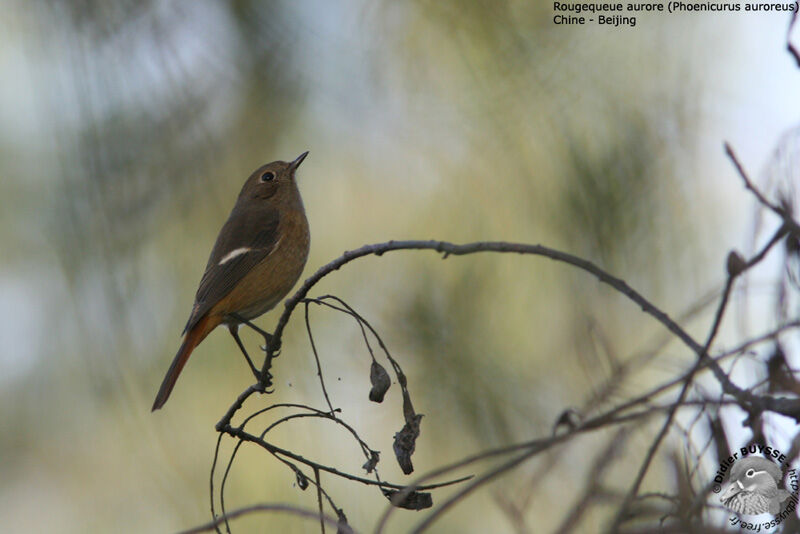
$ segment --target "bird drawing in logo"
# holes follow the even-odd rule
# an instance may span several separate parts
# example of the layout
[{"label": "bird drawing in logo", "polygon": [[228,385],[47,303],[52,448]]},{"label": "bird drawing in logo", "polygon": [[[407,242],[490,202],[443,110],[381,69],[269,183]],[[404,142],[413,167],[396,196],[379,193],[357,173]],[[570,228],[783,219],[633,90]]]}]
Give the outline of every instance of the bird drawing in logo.
[{"label": "bird drawing in logo", "polygon": [[778,485],[782,479],[782,472],[778,465],[768,459],[759,457],[749,457],[741,460],[733,465],[729,478],[730,484],[720,497],[720,501],[727,507],[735,512],[750,515],[755,515],[767,512],[774,515],[780,513],[781,503],[789,497],[790,493],[784,489],[779,489]]}]

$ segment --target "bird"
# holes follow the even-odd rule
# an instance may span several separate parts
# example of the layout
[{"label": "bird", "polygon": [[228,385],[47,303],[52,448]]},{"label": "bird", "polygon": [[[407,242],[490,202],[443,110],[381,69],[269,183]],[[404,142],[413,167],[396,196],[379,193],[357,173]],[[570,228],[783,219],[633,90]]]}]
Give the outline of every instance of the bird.
[{"label": "bird", "polygon": [[720,501],[732,511],[749,515],[755,515],[767,512],[774,515],[780,513],[781,503],[792,495],[787,490],[777,488],[782,479],[782,473],[779,466],[766,458],[756,457],[749,457],[741,460],[733,465],[729,477],[730,484],[726,490],[720,497]]},{"label": "bird", "polygon": [[238,334],[239,325],[246,324],[264,336],[268,346],[271,342],[271,336],[250,321],[269,311],[285,297],[298,280],[305,266],[310,248],[310,231],[301,196],[295,178],[296,170],[308,154],[307,150],[291,162],[275,161],[259,167],[246,180],[231,212],[218,235],[198,287],[191,313],[184,329],[182,342],[163,380],[152,407],[152,411],[160,409],[170,396],[177,379],[193,350],[219,325],[226,325],[255,376],[260,380],[260,373],[253,364]]}]

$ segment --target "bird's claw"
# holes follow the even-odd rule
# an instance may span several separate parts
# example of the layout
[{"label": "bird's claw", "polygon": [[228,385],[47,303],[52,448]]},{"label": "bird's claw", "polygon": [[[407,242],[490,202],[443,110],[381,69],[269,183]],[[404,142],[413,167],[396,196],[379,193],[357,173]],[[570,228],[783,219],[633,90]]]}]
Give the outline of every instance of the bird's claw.
[{"label": "bird's claw", "polygon": [[258,393],[267,394],[271,394],[275,392],[275,389],[270,385],[266,385],[259,382],[255,385],[255,389]]},{"label": "bird's claw", "polygon": [[[274,349],[272,353],[272,357],[275,358],[279,357],[281,353],[280,345]],[[266,353],[267,352],[269,347],[266,345],[262,346],[260,346],[261,350],[262,350]]]},{"label": "bird's claw", "polygon": [[280,350],[282,343],[280,339],[276,340],[275,336],[271,335],[267,335],[265,338],[265,347],[274,346],[273,348],[276,352]]},{"label": "bird's claw", "polygon": [[272,380],[273,376],[269,371],[265,371],[263,375],[263,379],[259,380],[259,384],[262,392],[269,394],[273,393],[274,391]]}]

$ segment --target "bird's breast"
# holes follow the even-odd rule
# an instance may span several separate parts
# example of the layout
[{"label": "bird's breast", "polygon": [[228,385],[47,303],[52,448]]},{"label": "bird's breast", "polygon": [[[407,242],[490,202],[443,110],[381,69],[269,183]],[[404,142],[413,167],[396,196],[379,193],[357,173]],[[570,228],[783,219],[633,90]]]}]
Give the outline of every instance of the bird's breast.
[{"label": "bird's breast", "polygon": [[745,491],[737,494],[724,504],[734,512],[754,515],[767,512],[769,510],[770,500],[765,496],[757,492]]},{"label": "bird's breast", "polygon": [[252,268],[223,300],[218,307],[221,314],[235,313],[249,320],[257,317],[273,308],[289,293],[301,275],[307,261],[310,245],[310,234],[307,220],[303,210],[282,216],[278,231],[279,237],[270,253],[260,262]]}]

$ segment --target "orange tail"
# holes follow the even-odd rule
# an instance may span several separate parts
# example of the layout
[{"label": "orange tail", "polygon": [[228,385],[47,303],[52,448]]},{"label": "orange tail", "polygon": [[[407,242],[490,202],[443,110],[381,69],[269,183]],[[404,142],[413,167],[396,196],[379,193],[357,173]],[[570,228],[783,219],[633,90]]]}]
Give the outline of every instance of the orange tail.
[{"label": "orange tail", "polygon": [[212,321],[207,314],[187,333],[182,344],[177,352],[163,381],[153,404],[152,411],[159,409],[166,403],[181,371],[195,347],[219,324],[219,320]]}]

